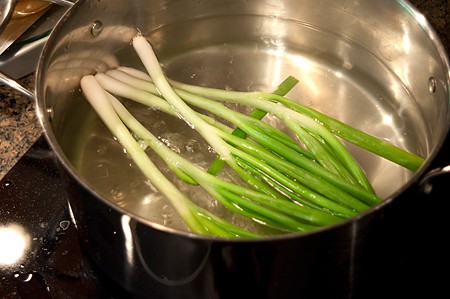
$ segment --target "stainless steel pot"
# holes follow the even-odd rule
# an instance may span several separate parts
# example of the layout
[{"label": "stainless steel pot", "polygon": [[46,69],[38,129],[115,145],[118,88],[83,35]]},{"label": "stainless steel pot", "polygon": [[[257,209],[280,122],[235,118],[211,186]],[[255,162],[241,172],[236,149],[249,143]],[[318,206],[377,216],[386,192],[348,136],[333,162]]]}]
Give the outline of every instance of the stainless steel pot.
[{"label": "stainless steel pot", "polygon": [[[47,138],[58,159],[66,179],[70,206],[83,246],[95,264],[136,297],[169,298],[231,298],[237,294],[265,298],[366,298],[384,293],[394,283],[400,260],[410,256],[407,247],[434,241],[433,234],[419,224],[440,220],[420,213],[431,210],[437,218],[443,210],[433,208],[444,200],[434,194],[433,183],[449,172],[446,141],[450,122],[449,91],[450,82],[448,59],[436,35],[424,18],[407,1],[289,0],[242,1],[234,0],[165,1],[157,0],[124,2],[119,0],[101,1],[81,1],[76,3],[60,21],[45,46],[37,71],[35,96],[40,120]],[[383,138],[388,138],[414,152],[428,157],[424,166],[414,175],[390,166],[368,154],[352,149],[384,198],[384,202],[359,216],[334,226],[307,233],[254,240],[225,240],[193,235],[164,228],[118,206],[82,175],[77,167],[84,140],[94,134],[81,123],[95,121],[95,115],[80,95],[78,82],[81,76],[122,64],[136,66],[138,62],[127,48],[136,30],[149,37],[164,63],[168,74],[175,79],[210,85],[226,85],[236,89],[271,88],[292,72],[302,80],[302,89],[292,96],[310,100],[318,109]]]}]

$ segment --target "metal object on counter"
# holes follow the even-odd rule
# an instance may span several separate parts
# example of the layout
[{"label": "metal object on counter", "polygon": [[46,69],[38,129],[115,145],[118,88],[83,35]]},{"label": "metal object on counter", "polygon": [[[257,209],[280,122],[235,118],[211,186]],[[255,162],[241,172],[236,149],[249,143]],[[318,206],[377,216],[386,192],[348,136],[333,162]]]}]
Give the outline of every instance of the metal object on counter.
[{"label": "metal object on counter", "polygon": [[13,80],[20,78],[33,72],[36,70],[38,59],[49,34],[60,18],[66,12],[67,8],[73,5],[73,1],[63,0],[49,0],[35,1],[29,0],[25,1],[9,0],[0,2],[0,82],[7,84]]},{"label": "metal object on counter", "polygon": [[0,34],[0,55],[24,33],[29,28],[40,18],[41,18],[50,7],[51,5],[50,3],[44,2],[44,5],[33,7],[35,9],[27,9],[27,13],[23,15],[20,14],[16,16],[11,17],[7,25]]},{"label": "metal object on counter", "polygon": [[[65,0],[44,0],[40,1],[28,0],[5,0],[0,2],[0,34],[6,28],[10,20],[15,17],[21,17],[31,15],[37,12],[46,7],[46,3],[52,3],[64,6],[71,6],[73,3],[73,1]],[[17,12],[14,8],[18,7]]]}]

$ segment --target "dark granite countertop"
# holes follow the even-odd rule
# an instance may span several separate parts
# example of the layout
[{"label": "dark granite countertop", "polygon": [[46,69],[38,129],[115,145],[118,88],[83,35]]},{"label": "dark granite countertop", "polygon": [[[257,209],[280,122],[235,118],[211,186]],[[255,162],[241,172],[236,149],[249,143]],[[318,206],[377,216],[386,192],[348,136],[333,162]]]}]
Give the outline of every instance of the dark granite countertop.
[{"label": "dark granite countertop", "polygon": [[[35,113],[35,106],[34,101],[3,85],[0,85],[0,181],[5,175],[30,147],[42,133],[38,120]],[[450,0],[411,0],[410,2],[420,10],[427,18],[439,36],[448,53],[450,53]],[[20,79],[24,84],[30,86],[34,86],[34,78],[32,74]]]},{"label": "dark granite countertop", "polygon": [[[5,175],[31,146],[38,138],[42,133],[41,127],[38,121],[35,111],[35,105],[33,100],[26,97],[6,86],[0,84],[0,181]],[[32,88],[34,85],[34,75],[31,74],[19,80],[24,84]]]}]

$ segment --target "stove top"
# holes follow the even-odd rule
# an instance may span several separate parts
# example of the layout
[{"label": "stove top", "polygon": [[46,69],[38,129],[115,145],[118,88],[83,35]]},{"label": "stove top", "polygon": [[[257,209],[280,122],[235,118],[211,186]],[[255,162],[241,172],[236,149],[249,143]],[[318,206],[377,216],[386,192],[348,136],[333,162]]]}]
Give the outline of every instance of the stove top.
[{"label": "stove top", "polygon": [[76,229],[70,218],[65,193],[53,155],[43,135],[30,149],[0,183],[0,197],[2,201],[0,208],[0,298],[5,299],[19,298],[23,299],[48,298],[130,298],[125,292],[112,282],[83,255],[77,238]]}]

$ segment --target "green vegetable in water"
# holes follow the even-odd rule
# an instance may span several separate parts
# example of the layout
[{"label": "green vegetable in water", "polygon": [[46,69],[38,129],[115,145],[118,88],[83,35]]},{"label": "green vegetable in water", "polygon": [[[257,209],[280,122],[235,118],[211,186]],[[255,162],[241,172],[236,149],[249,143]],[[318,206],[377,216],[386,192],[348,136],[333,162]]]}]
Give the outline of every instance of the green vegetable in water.
[{"label": "green vegetable in water", "polygon": [[[190,229],[195,233],[221,237],[257,237],[262,234],[246,230],[224,220],[195,204],[173,185],[153,163],[145,152],[147,146],[161,157],[177,176],[188,184],[199,185],[226,208],[269,228],[271,233],[306,231],[333,224],[356,215],[381,201],[374,191],[364,173],[337,136],[414,171],[423,163],[423,159],[291,100],[284,96],[298,81],[289,76],[274,93],[258,92],[237,92],[189,85],[167,79],[151,46],[143,36],[136,36],[132,43],[147,72],[123,67],[82,78],[81,87],[84,94],[102,120],[148,179],[171,203]],[[132,100],[182,119],[202,136],[219,156],[207,172],[167,147],[135,118],[116,97]],[[269,112],[281,120],[299,139],[300,143],[261,120]],[[216,176],[226,163],[246,184],[233,183]],[[255,108],[249,116],[226,107],[222,101],[229,101]],[[218,117],[232,124],[234,128],[219,121]],[[202,113],[207,112],[218,116],[213,118]]]}]

